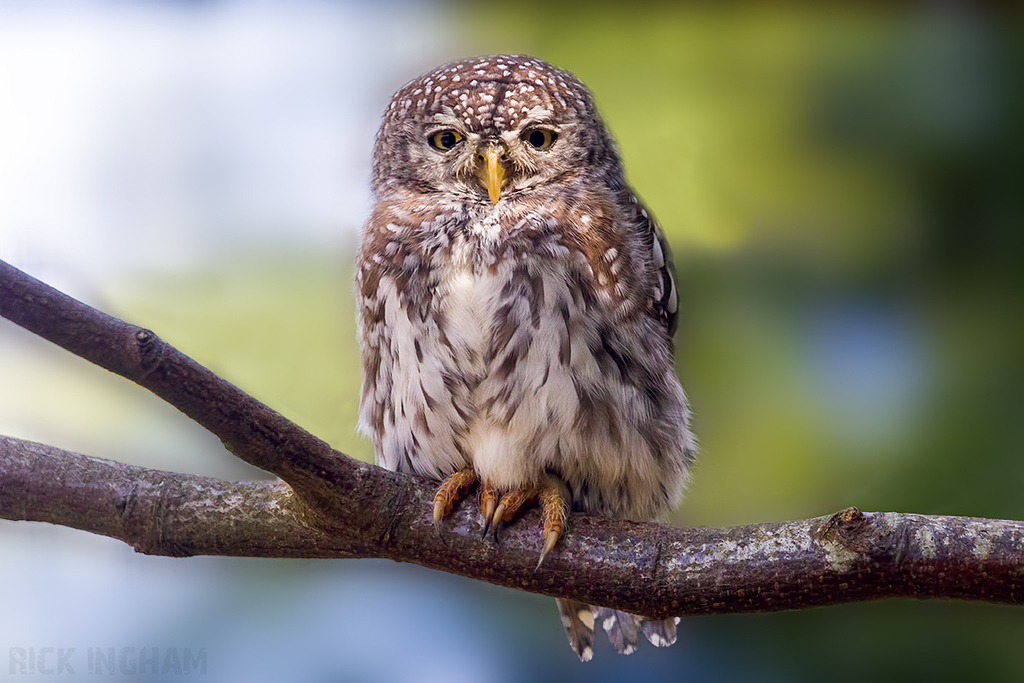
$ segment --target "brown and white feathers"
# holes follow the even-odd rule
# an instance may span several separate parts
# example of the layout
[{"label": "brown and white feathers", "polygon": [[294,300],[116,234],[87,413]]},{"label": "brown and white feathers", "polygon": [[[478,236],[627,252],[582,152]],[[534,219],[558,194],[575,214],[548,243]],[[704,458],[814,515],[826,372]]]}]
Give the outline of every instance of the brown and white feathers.
[{"label": "brown and white feathers", "polygon": [[[378,134],[373,159],[374,204],[358,255],[357,292],[364,376],[359,426],[373,441],[379,465],[440,480],[466,468],[500,491],[535,485],[553,477],[564,485],[571,510],[634,520],[654,519],[679,502],[694,454],[687,401],[674,371],[673,341],[678,305],[670,254],[660,228],[626,183],[618,152],[584,85],[570,73],[524,55],[495,55],[448,63],[412,81],[393,96]],[[583,659],[592,654],[593,620],[586,605],[558,601],[574,648]],[[597,609],[619,651],[636,648],[638,622],[630,615]],[[655,645],[674,640],[674,621],[648,628]]]}]

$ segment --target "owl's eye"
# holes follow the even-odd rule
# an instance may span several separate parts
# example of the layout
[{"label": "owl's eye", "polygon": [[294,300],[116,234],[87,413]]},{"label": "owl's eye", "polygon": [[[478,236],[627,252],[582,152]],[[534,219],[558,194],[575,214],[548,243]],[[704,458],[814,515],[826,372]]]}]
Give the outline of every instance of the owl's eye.
[{"label": "owl's eye", "polygon": [[536,149],[541,150],[547,149],[554,143],[557,138],[557,133],[548,129],[538,128],[534,128],[527,131],[523,134],[523,139]]},{"label": "owl's eye", "polygon": [[428,139],[429,144],[436,149],[446,151],[451,149],[464,139],[462,135],[456,131],[452,130],[442,130],[430,135]]}]

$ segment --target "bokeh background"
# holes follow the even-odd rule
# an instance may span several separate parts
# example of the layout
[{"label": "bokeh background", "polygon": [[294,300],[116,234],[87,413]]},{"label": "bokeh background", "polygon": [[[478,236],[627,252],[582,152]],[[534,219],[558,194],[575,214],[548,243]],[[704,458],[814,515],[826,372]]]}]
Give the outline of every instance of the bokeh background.
[{"label": "bokeh background", "polygon": [[[677,366],[694,406],[702,454],[686,503],[670,517],[677,524],[720,525],[817,516],[854,504],[864,509],[1024,519],[1024,33],[1019,12],[943,2],[902,8],[729,3],[727,7],[522,1],[484,6],[435,2],[0,2],[0,257],[108,312],[149,328],[201,362],[352,456],[372,460],[370,445],[354,434],[359,378],[351,289],[353,252],[369,205],[369,156],[377,123],[391,92],[423,71],[456,56],[524,51],[574,71],[591,87],[624,156],[631,181],[662,221],[676,254],[682,309]],[[582,666],[567,647],[552,600],[395,563],[143,557],[116,541],[41,524],[0,522],[0,678],[10,678],[8,647],[74,647],[81,677],[86,647],[206,647],[209,681],[486,681],[651,678],[754,681],[1017,680],[1024,678],[1024,610],[1002,606],[941,602],[888,601],[787,613],[684,618],[677,646],[617,658],[603,641],[593,662]],[[232,458],[213,437],[146,393],[0,320],[0,432],[146,466],[237,479],[266,476]]]}]

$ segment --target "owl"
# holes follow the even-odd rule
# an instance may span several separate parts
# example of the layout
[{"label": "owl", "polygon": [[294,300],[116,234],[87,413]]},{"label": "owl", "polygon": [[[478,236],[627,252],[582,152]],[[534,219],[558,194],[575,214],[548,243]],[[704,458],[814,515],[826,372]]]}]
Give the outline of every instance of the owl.
[{"label": "owl", "polygon": [[[673,339],[677,318],[677,294],[669,249],[658,225],[626,182],[620,157],[587,89],[573,74],[526,55],[493,55],[447,63],[405,85],[391,98],[376,138],[372,175],[374,205],[364,230],[358,256],[356,286],[363,371],[359,427],[373,441],[377,463],[389,469],[428,477],[440,482],[433,504],[434,522],[441,522],[460,498],[477,488],[485,532],[513,519],[524,506],[538,504],[542,511],[544,546],[539,561],[555,548],[572,511],[636,520],[653,520],[679,502],[696,451],[687,400],[675,373]],[[595,616],[619,652],[633,652],[641,630],[656,646],[674,643],[677,620],[650,621],[606,608],[557,600],[572,648],[583,661],[592,657]]]}]

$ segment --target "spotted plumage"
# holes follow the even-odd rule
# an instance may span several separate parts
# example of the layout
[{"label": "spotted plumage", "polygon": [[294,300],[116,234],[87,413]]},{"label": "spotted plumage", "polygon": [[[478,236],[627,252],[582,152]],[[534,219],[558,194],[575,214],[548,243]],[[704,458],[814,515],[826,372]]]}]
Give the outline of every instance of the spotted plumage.
[{"label": "spotted plumage", "polygon": [[[559,502],[572,510],[635,520],[654,519],[679,502],[694,454],[687,402],[674,370],[672,338],[677,319],[677,296],[669,251],[659,227],[625,181],[620,157],[585,87],[573,75],[526,55],[497,55],[452,62],[414,80],[393,95],[377,137],[373,167],[374,208],[366,225],[357,266],[357,291],[364,373],[360,427],[373,440],[379,465],[444,481],[434,511],[439,519],[474,482],[481,481],[481,505],[489,524],[509,519],[523,500],[539,497],[544,506],[546,553],[564,527]],[[587,605],[558,601],[572,645],[584,660],[592,654],[593,618]],[[598,609],[618,650],[635,649],[639,623],[631,615]],[[675,637],[674,621],[640,624],[655,644],[669,644]]]}]

